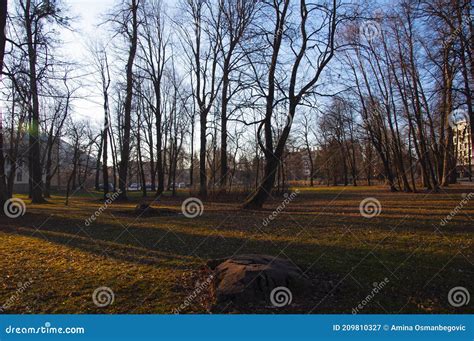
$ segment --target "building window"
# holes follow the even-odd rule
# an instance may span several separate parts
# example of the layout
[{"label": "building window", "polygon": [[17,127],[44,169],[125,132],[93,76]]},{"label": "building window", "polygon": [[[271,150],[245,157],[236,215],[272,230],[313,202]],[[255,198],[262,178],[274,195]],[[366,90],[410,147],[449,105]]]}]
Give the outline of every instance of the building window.
[{"label": "building window", "polygon": [[21,170],[17,170],[16,179],[17,182],[22,182],[23,180],[23,175]]}]

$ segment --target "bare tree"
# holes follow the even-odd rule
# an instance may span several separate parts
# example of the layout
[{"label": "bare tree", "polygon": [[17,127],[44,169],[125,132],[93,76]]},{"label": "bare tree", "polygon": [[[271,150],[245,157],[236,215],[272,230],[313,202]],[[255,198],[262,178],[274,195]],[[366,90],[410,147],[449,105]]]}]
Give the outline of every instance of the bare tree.
[{"label": "bare tree", "polygon": [[81,163],[85,161],[86,165],[84,172],[84,177],[87,177],[88,171],[88,167],[87,165],[90,159],[90,148],[94,143],[94,139],[91,138],[92,136],[91,130],[88,124],[83,121],[76,122],[69,120],[67,129],[70,140],[70,145],[67,147],[73,149],[66,152],[73,154],[68,156],[68,163],[70,166],[66,189],[65,206],[69,205],[69,201],[72,191],[82,187],[80,175]]},{"label": "bare tree", "polygon": [[187,0],[183,5],[184,9],[191,20],[192,24],[192,29],[188,30],[183,23],[182,28],[183,47],[192,69],[192,81],[194,85],[193,94],[196,104],[196,109],[199,115],[200,125],[199,175],[200,181],[199,194],[204,197],[207,196],[207,175],[206,164],[207,142],[207,132],[208,116],[218,95],[221,81],[217,76],[218,66],[218,59],[220,51],[220,42],[217,36],[217,32],[211,28],[220,28],[222,17],[217,15],[218,20],[214,25],[210,26],[206,14],[212,16],[212,2],[205,0]]},{"label": "bare tree", "polygon": [[138,43],[138,30],[139,24],[138,11],[140,0],[127,0],[125,8],[122,11],[121,21],[113,20],[120,26],[119,30],[126,37],[128,44],[128,59],[126,67],[126,93],[124,103],[123,134],[121,141],[121,156],[119,168],[119,183],[120,195],[119,199],[123,200],[127,199],[127,186],[129,166],[131,135],[131,123],[132,103],[134,92],[133,75],[134,64]]},{"label": "bare tree", "polygon": [[313,145],[311,141],[311,135],[315,134],[313,126],[316,123],[312,121],[311,117],[311,113],[308,111],[304,111],[302,118],[302,125],[303,129],[302,133],[302,137],[304,148],[306,152],[306,161],[304,166],[308,168],[307,171],[310,182],[310,186],[312,187],[314,186],[315,168],[315,161],[314,159],[315,155]]},{"label": "bare tree", "polygon": [[[7,193],[5,169],[4,146],[3,121],[3,117],[0,111],[0,206],[3,207],[4,203],[8,198]],[[6,40],[6,27],[8,7],[8,1],[2,1],[0,5],[0,81],[3,74],[3,68],[5,52]],[[3,212],[3,210],[0,211]]]},{"label": "bare tree", "polygon": [[[99,164],[102,155],[102,178],[104,198],[105,199],[109,191],[108,162],[108,143],[110,131],[109,127],[111,123],[109,96],[109,91],[111,83],[111,78],[108,55],[105,46],[98,43],[91,50],[94,60],[94,66],[100,75],[101,90],[103,98],[103,104],[104,116],[101,143],[101,147],[98,154],[97,160]],[[99,174],[99,170],[97,170],[97,174]]]},{"label": "bare tree", "polygon": [[221,108],[221,130],[220,153],[220,185],[222,189],[226,187],[229,169],[228,164],[228,150],[227,146],[228,134],[228,107],[232,96],[242,84],[235,84],[233,89],[231,89],[231,75],[237,68],[243,59],[245,50],[239,48],[239,44],[245,44],[245,35],[249,28],[254,13],[255,5],[255,1],[243,0],[232,1],[230,0],[219,0],[219,7],[217,17],[223,19],[214,19],[215,30],[218,38],[222,57],[222,75]]},{"label": "bare tree", "polygon": [[[323,71],[334,56],[336,49],[335,35],[339,20],[337,12],[340,4],[335,0],[327,7],[313,4],[307,4],[306,0],[301,0],[297,9],[299,32],[290,35],[290,48],[292,52],[293,59],[290,63],[291,67],[289,72],[290,78],[285,96],[287,107],[288,124],[284,128],[275,145],[272,127],[276,97],[277,83],[276,74],[284,36],[288,26],[290,7],[290,0],[270,3],[270,5],[274,13],[275,23],[273,30],[273,40],[270,45],[271,51],[271,60],[269,64],[266,94],[266,105],[265,116],[259,127],[259,144],[264,152],[266,161],[263,179],[257,190],[244,204],[244,208],[261,208],[271,192],[275,181],[275,176],[281,162],[286,143],[290,133],[292,123],[298,107],[307,95],[313,91],[319,80]],[[265,142],[261,141],[260,136],[262,129],[264,130]],[[316,57],[312,51],[321,51]],[[326,38],[317,39],[318,34]]]},{"label": "bare tree", "polygon": [[47,136],[41,163],[44,167],[45,180],[44,187],[44,197],[49,198],[51,194],[51,180],[57,172],[59,168],[59,163],[53,164],[53,154],[59,144],[63,134],[63,128],[66,121],[70,114],[71,104],[71,100],[77,88],[72,88],[68,83],[68,73],[66,72],[63,79],[64,92],[55,91],[55,92],[52,104],[52,116],[44,120],[44,127],[43,131],[47,132]]},{"label": "bare tree", "polygon": [[16,41],[10,40],[14,47],[22,51],[27,57],[29,82],[28,95],[32,97],[29,106],[29,158],[30,180],[30,192],[33,203],[44,203],[43,190],[40,139],[40,95],[39,91],[41,79],[45,76],[45,72],[50,66],[48,62],[49,53],[52,46],[52,38],[53,30],[50,25],[44,25],[45,22],[53,23],[62,26],[68,25],[68,21],[64,12],[57,2],[34,0],[18,0],[16,13],[13,20],[23,30],[16,30],[17,34]]},{"label": "bare tree", "polygon": [[[148,1],[143,7],[143,29],[140,38],[140,46],[141,52],[139,56],[143,63],[143,69],[152,83],[154,91],[154,103],[149,101],[155,113],[156,151],[156,168],[158,180],[157,197],[163,193],[165,186],[165,180],[163,154],[163,118],[162,81],[166,65],[169,59],[168,52],[169,39],[165,30],[165,18],[163,4],[161,0]],[[155,190],[155,166],[153,149],[150,147],[151,182],[152,186],[152,190]],[[153,135],[148,135],[152,141]]]}]

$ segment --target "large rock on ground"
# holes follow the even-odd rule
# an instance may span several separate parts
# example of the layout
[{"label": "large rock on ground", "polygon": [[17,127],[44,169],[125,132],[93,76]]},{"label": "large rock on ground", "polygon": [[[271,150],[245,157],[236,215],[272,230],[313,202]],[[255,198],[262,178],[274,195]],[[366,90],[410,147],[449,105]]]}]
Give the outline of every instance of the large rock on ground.
[{"label": "large rock on ground", "polygon": [[[216,303],[219,307],[231,303],[237,306],[249,306],[257,304],[274,304],[271,299],[272,292],[275,288],[284,287],[288,289],[291,293],[291,300],[286,299],[288,303],[304,296],[309,290],[311,284],[309,280],[303,273],[301,269],[288,260],[266,255],[239,255],[226,260],[215,260],[208,263],[209,267],[214,270]],[[274,299],[278,300],[274,293]]]}]

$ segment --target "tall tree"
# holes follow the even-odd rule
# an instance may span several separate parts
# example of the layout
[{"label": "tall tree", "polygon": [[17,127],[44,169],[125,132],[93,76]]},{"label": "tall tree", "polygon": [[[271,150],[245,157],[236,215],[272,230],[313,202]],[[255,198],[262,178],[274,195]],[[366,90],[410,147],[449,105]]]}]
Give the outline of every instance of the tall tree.
[{"label": "tall tree", "polygon": [[[243,50],[238,51],[239,44],[244,43],[245,35],[251,23],[256,3],[248,0],[219,0],[219,4],[218,17],[222,17],[222,23],[218,20],[214,20],[215,29],[218,38],[222,56],[222,75],[221,106],[220,110],[221,120],[220,168],[220,185],[222,189],[226,187],[229,169],[228,164],[228,124],[229,116],[228,109],[231,98],[236,90],[231,90],[231,74],[235,71],[243,57]],[[239,88],[242,84],[236,84],[234,88]]]},{"label": "tall tree", "polygon": [[[4,113],[0,112],[0,215],[3,211],[3,206],[6,200],[8,199],[7,192],[5,169],[4,145],[3,122],[3,114]],[[6,42],[6,27],[8,7],[8,1],[2,1],[0,4],[0,82],[3,74],[3,68],[5,52]]]},{"label": "tall tree", "polygon": [[[109,191],[108,160],[108,154],[109,152],[108,145],[110,130],[111,119],[110,114],[109,91],[111,83],[111,77],[109,64],[109,60],[106,48],[102,43],[97,43],[91,50],[93,57],[94,66],[100,75],[100,82],[103,99],[103,110],[104,112],[103,127],[101,135],[101,148],[99,148],[98,159],[98,163],[102,165],[102,176],[104,199],[106,199]],[[102,162],[100,162],[101,156],[102,158]],[[98,174],[100,173],[98,168]]]},{"label": "tall tree", "polygon": [[[262,181],[253,195],[245,202],[244,207],[250,209],[261,208],[269,196],[273,188],[277,171],[281,163],[285,147],[298,106],[302,104],[305,97],[312,92],[320,79],[322,73],[333,57],[336,50],[335,36],[337,27],[341,20],[338,16],[338,8],[340,4],[335,0],[326,6],[322,6],[300,0],[296,10],[298,33],[293,30],[289,37],[292,60],[286,62],[290,64],[289,75],[289,82],[284,95],[286,99],[286,109],[288,121],[275,144],[275,140],[272,123],[275,113],[274,108],[279,99],[276,91],[282,88],[276,77],[278,64],[282,53],[283,38],[288,29],[290,18],[290,0],[275,1],[270,4],[274,12],[275,24],[273,28],[273,40],[270,45],[271,53],[268,71],[266,98],[265,115],[259,126],[259,143],[264,153],[266,162]],[[260,138],[260,133],[263,129],[264,133],[264,143]],[[311,52],[320,51],[316,56]],[[320,40],[314,37],[321,35]]]},{"label": "tall tree", "polygon": [[126,92],[124,106],[123,131],[121,154],[121,158],[119,168],[119,184],[120,194],[119,199],[123,200],[127,200],[127,183],[128,179],[131,138],[131,121],[132,105],[134,89],[134,73],[134,63],[137,50],[139,21],[138,16],[138,11],[140,0],[130,0],[123,12],[121,26],[125,35],[128,40],[129,48],[128,59],[126,67]]},{"label": "tall tree", "polygon": [[58,1],[24,0],[19,0],[16,21],[22,29],[19,34],[18,41],[14,43],[16,47],[23,51],[27,57],[29,83],[28,84],[29,106],[28,110],[29,114],[29,159],[30,181],[30,194],[33,203],[41,203],[45,201],[43,197],[43,183],[41,159],[40,112],[40,87],[42,78],[44,78],[46,70],[50,67],[49,60],[50,49],[52,49],[54,29],[51,24],[63,26],[68,25],[68,19]]},{"label": "tall tree", "polygon": [[209,21],[206,15],[213,15],[212,10],[213,2],[206,0],[187,0],[184,5],[184,9],[188,15],[192,23],[192,27],[188,29],[184,23],[181,31],[184,42],[183,45],[188,60],[191,64],[192,82],[194,86],[193,90],[193,94],[196,104],[196,109],[200,124],[199,178],[199,194],[204,197],[207,196],[207,174],[206,165],[208,116],[212,109],[219,92],[220,85],[222,80],[218,78],[217,74],[218,68],[218,58],[220,54],[218,34],[212,27],[216,28],[220,28],[222,17],[218,15],[216,25],[209,25]]},{"label": "tall tree", "polygon": [[[161,195],[164,190],[165,176],[163,156],[163,116],[162,83],[166,65],[169,59],[167,54],[169,42],[165,29],[165,17],[163,4],[161,0],[150,0],[142,7],[143,11],[143,27],[141,35],[140,44],[141,52],[140,57],[144,64],[143,68],[151,82],[154,90],[154,103],[149,101],[154,111],[155,115],[156,149],[156,169],[158,181],[158,187],[156,191],[157,196]],[[151,178],[152,190],[155,190],[155,171],[154,154],[151,147],[150,154]],[[154,137],[150,135],[151,140]]]}]

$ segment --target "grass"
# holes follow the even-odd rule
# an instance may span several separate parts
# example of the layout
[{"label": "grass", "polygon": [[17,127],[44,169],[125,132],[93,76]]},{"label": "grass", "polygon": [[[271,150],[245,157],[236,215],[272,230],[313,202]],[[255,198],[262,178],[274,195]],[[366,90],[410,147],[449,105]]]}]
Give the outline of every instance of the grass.
[{"label": "grass", "polygon": [[[449,289],[461,285],[474,294],[473,223],[474,204],[470,202],[444,227],[440,223],[463,199],[462,194],[472,192],[472,187],[455,186],[435,194],[421,193],[416,194],[390,193],[379,187],[333,187],[299,188],[300,192],[272,222],[265,224],[265,219],[282,203],[283,197],[274,197],[262,211],[241,211],[239,202],[231,200],[211,200],[204,203],[204,213],[199,217],[190,220],[182,215],[140,218],[119,214],[123,210],[133,209],[140,199],[135,197],[128,203],[115,203],[105,210],[92,225],[86,226],[85,220],[101,206],[98,194],[74,197],[66,208],[63,197],[55,196],[45,205],[27,204],[27,214],[17,219],[0,218],[0,271],[4,278],[0,285],[0,305],[10,301],[5,313],[170,313],[184,302],[205,272],[206,260],[247,253],[262,253],[288,258],[300,267],[313,281],[315,289],[311,295],[286,308],[260,307],[251,311],[261,313],[349,313],[371,293],[374,284],[388,279],[388,284],[361,309],[359,313],[474,313],[473,303],[459,308],[452,307],[447,300]],[[95,306],[91,296],[95,289],[103,286],[110,287],[115,293],[115,303],[103,308]],[[378,198],[382,208],[380,215],[370,219],[362,217],[358,205],[367,197]],[[164,198],[152,206],[181,211],[181,204],[187,195],[181,192],[178,198]],[[183,313],[206,313],[210,305],[205,296],[195,299]],[[32,279],[31,285],[19,292],[19,284]]]}]

